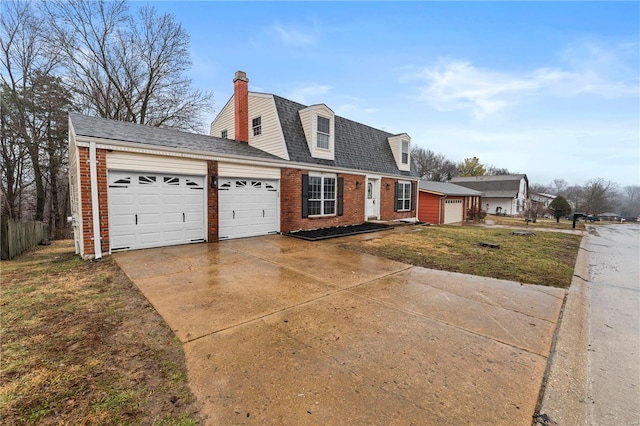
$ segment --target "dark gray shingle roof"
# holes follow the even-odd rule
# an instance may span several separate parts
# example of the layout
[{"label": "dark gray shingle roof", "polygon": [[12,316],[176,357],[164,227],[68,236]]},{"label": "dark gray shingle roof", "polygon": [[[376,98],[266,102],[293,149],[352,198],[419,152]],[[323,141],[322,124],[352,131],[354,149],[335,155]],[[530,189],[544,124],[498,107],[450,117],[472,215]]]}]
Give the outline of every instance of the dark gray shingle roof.
[{"label": "dark gray shingle roof", "polygon": [[520,186],[520,182],[522,178],[526,178],[526,174],[517,174],[515,175],[483,176],[465,177],[458,177],[452,178],[449,182],[479,191],[484,192],[485,197],[498,198],[513,198],[518,194]]},{"label": "dark gray shingle roof", "polygon": [[400,171],[397,166],[387,138],[394,135],[344,118],[339,116],[335,116],[335,160],[316,159],[311,156],[302,125],[298,112],[307,106],[273,95],[287,148],[291,161],[359,170],[395,175],[416,176],[415,172]]},{"label": "dark gray shingle roof", "polygon": [[419,189],[451,196],[481,196],[484,194],[482,192],[451,183],[447,182],[441,182],[421,180],[419,182]]},{"label": "dark gray shingle roof", "polygon": [[165,128],[161,128],[114,120],[92,117],[70,112],[69,116],[76,135],[119,141],[130,142],[158,147],[163,147],[205,153],[250,157],[254,157],[258,159],[266,159],[281,160],[280,158],[250,146],[246,143],[237,141]]}]

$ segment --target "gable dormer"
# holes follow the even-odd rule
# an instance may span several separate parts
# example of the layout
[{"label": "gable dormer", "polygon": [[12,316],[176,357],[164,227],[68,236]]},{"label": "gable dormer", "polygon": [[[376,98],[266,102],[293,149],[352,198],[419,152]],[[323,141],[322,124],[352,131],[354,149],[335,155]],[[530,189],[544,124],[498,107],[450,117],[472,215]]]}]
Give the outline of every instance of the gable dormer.
[{"label": "gable dormer", "polygon": [[402,134],[391,136],[388,139],[389,144],[395,160],[399,170],[404,171],[410,171],[410,162],[411,140],[410,136],[406,133],[402,133]]},{"label": "gable dormer", "polygon": [[300,110],[299,114],[307,143],[312,157],[316,158],[334,160],[335,158],[335,114],[330,108],[323,104],[316,104]]}]

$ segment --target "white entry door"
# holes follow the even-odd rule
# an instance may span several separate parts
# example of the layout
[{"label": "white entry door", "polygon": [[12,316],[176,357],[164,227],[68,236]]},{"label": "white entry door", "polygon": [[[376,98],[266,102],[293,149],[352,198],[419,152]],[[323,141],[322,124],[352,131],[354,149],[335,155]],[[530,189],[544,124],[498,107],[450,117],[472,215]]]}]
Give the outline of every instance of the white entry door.
[{"label": "white entry door", "polygon": [[205,199],[204,176],[192,176],[161,174],[145,172],[108,171],[109,235],[111,250],[137,249],[205,241]]},{"label": "white entry door", "polygon": [[367,179],[366,194],[366,200],[365,211],[366,219],[379,219],[379,193],[378,180],[374,179]]},{"label": "white entry door", "polygon": [[239,238],[277,233],[280,229],[279,224],[278,205],[279,199],[278,180],[247,178],[220,178],[218,188],[219,239]]}]

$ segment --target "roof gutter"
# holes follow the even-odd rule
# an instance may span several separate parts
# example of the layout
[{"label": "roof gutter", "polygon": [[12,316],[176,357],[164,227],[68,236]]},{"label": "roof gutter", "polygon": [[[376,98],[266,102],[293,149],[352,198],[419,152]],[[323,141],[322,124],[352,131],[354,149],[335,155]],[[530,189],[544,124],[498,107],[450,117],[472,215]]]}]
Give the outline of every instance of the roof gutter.
[{"label": "roof gutter", "polygon": [[295,169],[301,169],[313,171],[321,171],[334,170],[338,172],[353,174],[363,174],[408,180],[409,181],[419,181],[418,177],[363,170],[343,168],[335,166],[328,166],[305,163],[293,162],[289,160],[270,159],[236,155],[228,155],[203,151],[194,151],[186,152],[182,150],[170,147],[158,146],[151,146],[134,142],[118,141],[88,136],[82,136],[76,135],[76,146],[86,147],[94,143],[98,149],[126,151],[142,153],[154,155],[169,155],[177,157],[205,160],[238,162],[237,163]]},{"label": "roof gutter", "polygon": [[96,148],[96,142],[90,142],[89,147],[89,151],[90,157],[89,161],[90,169],[90,175],[91,197],[92,211],[94,250],[95,259],[100,259],[102,256],[101,246],[100,225],[99,209],[98,188],[97,171]]}]

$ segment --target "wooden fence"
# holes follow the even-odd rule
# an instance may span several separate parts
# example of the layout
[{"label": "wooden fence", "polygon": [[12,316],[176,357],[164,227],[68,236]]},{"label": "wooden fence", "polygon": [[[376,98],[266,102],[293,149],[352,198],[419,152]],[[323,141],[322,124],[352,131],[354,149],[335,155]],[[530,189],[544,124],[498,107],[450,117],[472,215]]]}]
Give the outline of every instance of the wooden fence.
[{"label": "wooden fence", "polygon": [[48,239],[48,227],[42,222],[37,221],[21,222],[8,221],[2,221],[0,229],[0,258],[3,260],[10,260],[27,250],[36,246],[43,241]]}]

